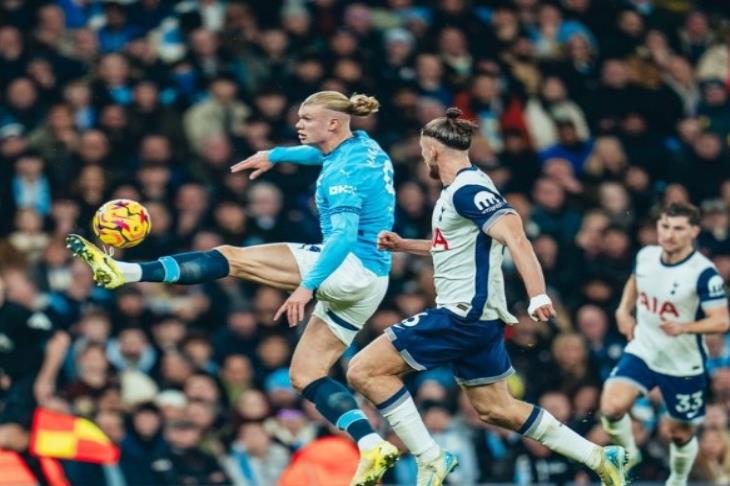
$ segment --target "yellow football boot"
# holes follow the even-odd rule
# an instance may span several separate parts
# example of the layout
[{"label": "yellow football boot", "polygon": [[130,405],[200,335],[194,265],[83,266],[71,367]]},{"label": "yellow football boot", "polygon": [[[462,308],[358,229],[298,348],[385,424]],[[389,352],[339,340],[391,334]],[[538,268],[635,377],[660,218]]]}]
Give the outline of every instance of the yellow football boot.
[{"label": "yellow football boot", "polygon": [[392,444],[384,440],[375,447],[361,454],[359,465],[355,475],[349,486],[376,486],[387,470],[393,466],[399,457],[399,450]]},{"label": "yellow football boot", "polygon": [[122,273],[114,260],[95,245],[79,235],[71,234],[66,237],[66,246],[74,255],[80,258],[89,265],[92,271],[94,280],[99,286],[109,289],[114,289],[126,283]]}]

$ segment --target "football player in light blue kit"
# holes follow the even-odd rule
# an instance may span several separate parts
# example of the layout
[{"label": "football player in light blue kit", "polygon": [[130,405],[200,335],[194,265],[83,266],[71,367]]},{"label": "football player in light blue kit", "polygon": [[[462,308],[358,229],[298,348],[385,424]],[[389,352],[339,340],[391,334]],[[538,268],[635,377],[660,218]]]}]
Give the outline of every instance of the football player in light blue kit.
[{"label": "football player in light blue kit", "polygon": [[348,381],[375,404],[403,442],[416,457],[418,468],[417,486],[439,486],[457,463],[457,456],[439,448],[425,427],[401,377],[406,372],[451,365],[456,378],[483,421],[515,431],[539,442],[552,450],[590,467],[607,486],[625,485],[623,470],[627,455],[622,447],[601,447],[587,440],[556,420],[547,410],[511,397],[505,379],[514,372],[504,345],[504,327],[518,321],[507,309],[501,265],[504,250],[508,248],[526,287],[530,300],[528,313],[535,320],[546,321],[554,315],[552,303],[546,294],[543,274],[531,245],[524,233],[521,219],[500,194],[489,177],[470,163],[468,153],[475,124],[459,118],[459,109],[450,108],[444,117],[429,122],[422,131],[421,142],[422,154],[432,176],[443,183],[444,188],[434,208],[432,219],[432,241],[404,239],[389,231],[382,233],[377,244],[384,249],[433,256],[436,305],[393,326],[354,357],[349,366]]},{"label": "football player in light blue kit", "polygon": [[376,248],[378,232],[391,229],[394,221],[393,167],[388,155],[364,132],[350,130],[350,116],[367,116],[377,111],[379,105],[376,99],[361,94],[348,98],[339,92],[323,91],[311,95],[301,105],[296,126],[302,146],[277,148],[259,153],[231,167],[233,172],[252,170],[252,179],[281,162],[323,166],[316,187],[316,202],[320,215],[323,245],[279,243],[246,247],[223,246],[206,252],[194,252],[162,257],[156,261],[139,263],[116,261],[76,234],[67,238],[68,247],[91,266],[97,282],[110,289],[129,282],[145,281],[185,284],[195,284],[229,276],[236,277],[294,292],[275,314],[275,320],[285,313],[292,327],[304,318],[305,305],[316,296],[317,303],[312,316],[295,350],[290,367],[292,384],[314,403],[322,415],[356,440],[361,451],[361,463],[352,485],[374,484],[397,458],[397,449],[375,433],[347,387],[326,376],[330,369],[351,343],[357,333],[376,310],[387,290],[391,255]]}]

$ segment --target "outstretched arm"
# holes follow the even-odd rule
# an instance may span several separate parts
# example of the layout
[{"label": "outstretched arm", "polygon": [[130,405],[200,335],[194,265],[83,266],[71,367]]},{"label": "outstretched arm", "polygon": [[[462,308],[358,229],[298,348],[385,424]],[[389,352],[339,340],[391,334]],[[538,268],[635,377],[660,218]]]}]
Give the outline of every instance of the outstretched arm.
[{"label": "outstretched arm", "polygon": [[502,215],[486,229],[487,234],[507,247],[510,251],[513,260],[524,282],[530,301],[528,312],[534,320],[546,321],[554,316],[555,312],[550,299],[546,294],[545,280],[538,260],[531,245],[524,232],[521,219],[516,213],[508,213]]},{"label": "outstretched arm", "polygon": [[250,157],[236,164],[231,167],[231,172],[235,173],[246,170],[253,170],[249,177],[253,180],[263,173],[271,169],[275,163],[285,162],[303,165],[321,165],[323,160],[323,155],[319,150],[313,147],[305,145],[299,145],[301,146],[279,147],[266,151],[259,151]]},{"label": "outstretched arm", "polygon": [[311,146],[305,145],[298,145],[300,146],[276,147],[270,150],[268,155],[271,162],[275,163],[284,162],[292,163],[302,165],[321,165],[323,161],[323,155],[319,150]]},{"label": "outstretched arm", "polygon": [[420,239],[405,239],[399,236],[397,233],[388,231],[379,232],[377,244],[379,249],[394,252],[403,252],[423,256],[430,254],[431,244],[430,240]]}]

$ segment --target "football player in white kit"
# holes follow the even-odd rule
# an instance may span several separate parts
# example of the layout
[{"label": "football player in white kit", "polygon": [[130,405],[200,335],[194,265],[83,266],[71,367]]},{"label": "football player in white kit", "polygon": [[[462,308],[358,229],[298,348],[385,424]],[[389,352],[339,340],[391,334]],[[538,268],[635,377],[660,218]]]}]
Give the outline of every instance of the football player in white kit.
[{"label": "football player in white kit", "polygon": [[444,188],[432,215],[433,237],[431,241],[403,239],[393,232],[381,232],[378,243],[381,249],[433,256],[437,305],[392,326],[352,359],[348,368],[348,381],[374,403],[406,446],[417,457],[419,486],[439,486],[458,462],[454,454],[440,449],[428,432],[400,375],[412,371],[452,365],[455,377],[484,421],[515,431],[593,469],[605,484],[613,486],[625,484],[623,470],[627,455],[622,447],[600,447],[577,434],[540,407],[512,398],[504,379],[514,372],[504,344],[504,328],[518,321],[507,309],[501,266],[503,251],[508,248],[530,296],[529,313],[534,320],[546,321],[554,315],[553,305],[545,292],[544,277],[531,245],[524,233],[521,219],[499,193],[490,178],[471,164],[468,153],[475,124],[459,118],[459,109],[450,108],[444,117],[429,122],[422,131],[421,141],[422,155],[433,177],[442,181]]},{"label": "football player in white kit", "polygon": [[[705,357],[704,334],[727,332],[730,322],[723,279],[711,261],[694,249],[694,242],[699,233],[700,210],[690,204],[672,203],[663,210],[657,223],[659,245],[645,247],[638,252],[634,272],[627,282],[616,315],[619,330],[629,341],[622,358],[606,382],[601,399],[602,424],[613,441],[625,447],[629,455],[628,469],[641,460],[632,432],[629,411],[638,395],[647,393],[657,386],[660,390],[670,419],[670,476],[666,482],[667,486],[685,485],[698,451],[695,427],[704,419],[706,378],[704,365]],[[635,308],[636,318],[632,315]]]}]

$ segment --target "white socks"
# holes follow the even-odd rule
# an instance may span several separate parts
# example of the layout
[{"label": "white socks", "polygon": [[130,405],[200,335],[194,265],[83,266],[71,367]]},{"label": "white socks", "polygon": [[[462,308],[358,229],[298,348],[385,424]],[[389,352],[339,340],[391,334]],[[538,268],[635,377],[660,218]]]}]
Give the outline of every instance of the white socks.
[{"label": "white socks", "polygon": [[123,276],[126,283],[137,282],[141,281],[142,275],[142,268],[140,264],[136,263],[131,263],[119,261],[114,260]]},{"label": "white socks", "polygon": [[440,448],[435,442],[426,428],[411,396],[404,388],[393,396],[398,399],[390,404],[378,407],[381,413],[405,445],[419,461],[430,461],[436,459],[440,453]]},{"label": "white socks", "polygon": [[671,473],[669,478],[666,483],[669,486],[675,486],[686,485],[696,457],[699,449],[697,437],[693,437],[690,441],[684,445],[678,446],[673,443],[670,446],[670,467]]},{"label": "white socks", "polygon": [[379,434],[375,433],[371,433],[359,439],[357,442],[358,449],[362,452],[370,450],[377,446],[383,439]]},{"label": "white socks", "polygon": [[603,453],[602,448],[579,435],[574,431],[560,422],[546,410],[541,409],[539,414],[534,423],[524,432],[525,436],[536,440],[555,452],[581,463],[592,469],[596,469],[600,465]]},{"label": "white socks", "polygon": [[620,445],[624,447],[631,461],[634,458],[639,454],[633,433],[632,426],[632,422],[629,414],[627,413],[620,419],[616,421],[613,421],[604,416],[601,417],[602,426],[610,438],[612,443]]}]

